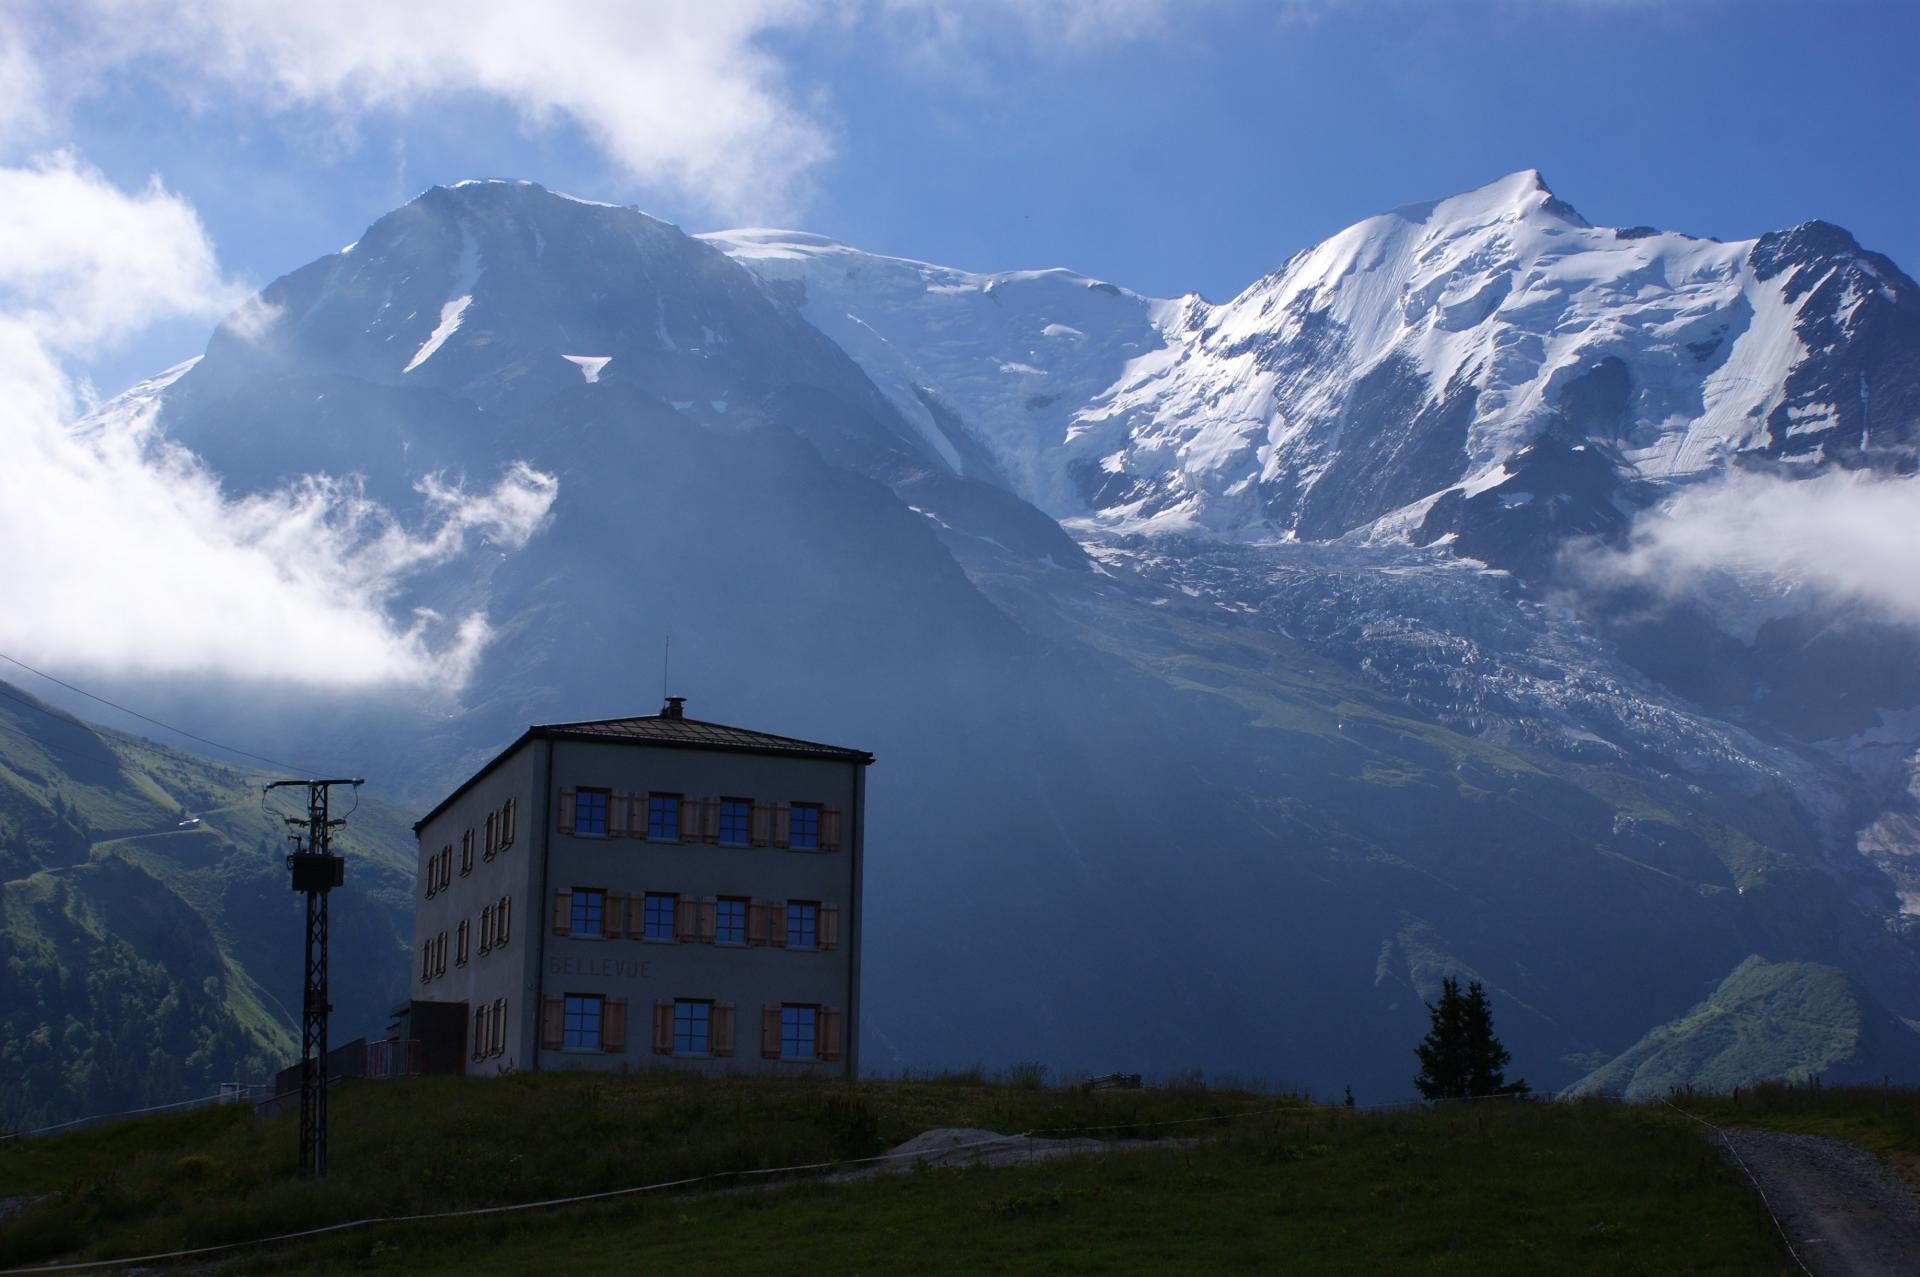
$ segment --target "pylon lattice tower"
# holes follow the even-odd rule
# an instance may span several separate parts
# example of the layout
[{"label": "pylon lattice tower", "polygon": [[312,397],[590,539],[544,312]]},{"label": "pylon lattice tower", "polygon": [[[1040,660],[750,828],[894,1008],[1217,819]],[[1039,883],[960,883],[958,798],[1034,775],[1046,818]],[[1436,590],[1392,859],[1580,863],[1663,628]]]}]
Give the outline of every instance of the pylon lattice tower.
[{"label": "pylon lattice tower", "polygon": [[337,785],[360,786],[364,779],[276,780],[265,789],[304,786],[307,790],[307,815],[284,817],[292,828],[305,827],[304,843],[296,836],[295,851],[287,856],[294,891],[305,893],[305,978],[302,1004],[300,1167],[303,1172],[324,1177],[326,1165],[328,1016],[331,1009],[328,984],[329,917],[328,901],[331,890],[344,883],[344,858],[330,853],[331,832],[346,822],[330,817],[330,787]]}]

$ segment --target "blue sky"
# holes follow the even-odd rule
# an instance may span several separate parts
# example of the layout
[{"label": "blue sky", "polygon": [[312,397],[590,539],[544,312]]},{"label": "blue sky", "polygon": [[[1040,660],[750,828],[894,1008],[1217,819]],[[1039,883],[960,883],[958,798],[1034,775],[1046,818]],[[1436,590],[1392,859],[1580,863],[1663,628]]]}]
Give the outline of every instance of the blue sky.
[{"label": "blue sky", "polygon": [[[685,145],[743,157],[742,170],[717,179],[641,155],[595,119],[627,110],[619,96],[579,99],[539,81],[570,75],[568,44],[541,51],[532,70],[475,65],[401,72],[421,82],[387,94],[371,89],[389,70],[377,61],[316,90],[338,68],[303,66],[273,40],[320,41],[270,30],[272,8],[226,0],[251,47],[213,57],[183,41],[173,54],[105,53],[77,77],[71,45],[100,37],[59,9],[28,9],[21,37],[53,78],[75,82],[34,136],[15,137],[10,159],[65,146],[125,190],[156,176],[199,215],[229,280],[255,285],[353,239],[367,223],[428,185],[468,175],[511,175],[639,206],[695,230],[763,220],[798,224],[868,248],[983,270],[1063,264],[1148,292],[1228,296],[1299,249],[1372,212],[1461,190],[1529,166],[1592,220],[1741,238],[1817,216],[1841,223],[1912,271],[1920,266],[1920,101],[1910,63],[1920,40],[1920,5],[1904,3],[1524,2],[1162,3],[1158,0],[886,0],[817,8],[771,0],[737,0],[735,18],[693,36],[699,70],[646,128],[658,136],[730,109],[702,80],[746,79],[794,137],[758,153],[739,127]],[[103,392],[197,348],[207,318],[195,312],[98,349],[85,366]],[[622,67],[618,48],[578,76],[662,80],[660,67]],[[587,18],[636,21],[648,5],[614,6]]]}]

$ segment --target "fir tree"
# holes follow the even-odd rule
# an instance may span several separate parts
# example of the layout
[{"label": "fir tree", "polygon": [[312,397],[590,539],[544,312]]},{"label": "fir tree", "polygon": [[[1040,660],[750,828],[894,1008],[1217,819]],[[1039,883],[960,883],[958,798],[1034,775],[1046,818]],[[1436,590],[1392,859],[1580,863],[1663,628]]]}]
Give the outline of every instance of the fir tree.
[{"label": "fir tree", "polygon": [[1463,995],[1456,978],[1446,977],[1438,1004],[1427,1004],[1430,1015],[1430,1030],[1415,1050],[1422,1066],[1414,1084],[1424,1098],[1431,1100],[1500,1095],[1524,1095],[1530,1090],[1524,1079],[1506,1083],[1503,1072],[1511,1057],[1494,1033],[1490,1005],[1481,982],[1472,981]]}]

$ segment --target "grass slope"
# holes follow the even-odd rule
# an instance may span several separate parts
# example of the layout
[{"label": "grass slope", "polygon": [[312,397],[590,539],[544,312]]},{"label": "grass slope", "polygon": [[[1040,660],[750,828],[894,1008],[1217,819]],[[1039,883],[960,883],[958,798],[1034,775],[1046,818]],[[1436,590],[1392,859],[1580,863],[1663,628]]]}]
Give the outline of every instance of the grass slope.
[{"label": "grass slope", "polygon": [[1740,964],[1707,999],[1673,1021],[1652,1030],[1630,1049],[1575,1084],[1573,1092],[1623,1095],[1631,1099],[1657,1098],[1684,1086],[1722,1093],[1758,1080],[1826,1076],[1854,1080],[1888,1073],[1905,1078],[1920,1072],[1920,1039],[1890,1020],[1839,968],[1808,962],[1768,962],[1754,955]]},{"label": "grass slope", "polygon": [[[0,1192],[35,1199],[0,1229],[0,1264],[108,1257],[257,1236],[376,1214],[411,1213],[607,1189],[718,1171],[866,1156],[933,1126],[979,1126],[1003,1131],[1099,1125],[1105,1138],[1205,1134],[1199,1144],[1006,1168],[920,1171],[843,1184],[808,1183],[767,1192],[632,1197],[597,1206],[366,1229],[244,1255],[246,1272],[564,1273],[645,1260],[649,1272],[790,1272],[802,1264],[855,1272],[1428,1271],[1447,1273],[1766,1273],[1787,1271],[1764,1212],[1689,1120],[1669,1111],[1592,1102],[1458,1105],[1429,1110],[1367,1112],[1200,1087],[1098,1093],[990,1084],[971,1078],[841,1084],[655,1074],[558,1074],[354,1085],[340,1090],[334,1110],[333,1176],[320,1183],[292,1177],[292,1116],[262,1122],[240,1107],[138,1121],[0,1148]],[[1166,1128],[1146,1123],[1219,1115],[1232,1119]]]},{"label": "grass slope", "polygon": [[[27,1126],[213,1092],[223,1081],[259,1081],[297,1052],[293,1006],[300,984],[300,906],[285,882],[285,824],[261,804],[264,776],[84,723],[6,684],[0,684],[0,1054],[0,1125]],[[404,993],[414,851],[404,814],[371,801],[357,811],[345,836],[350,888],[335,903],[336,1037],[381,1028],[386,1009]]]}]

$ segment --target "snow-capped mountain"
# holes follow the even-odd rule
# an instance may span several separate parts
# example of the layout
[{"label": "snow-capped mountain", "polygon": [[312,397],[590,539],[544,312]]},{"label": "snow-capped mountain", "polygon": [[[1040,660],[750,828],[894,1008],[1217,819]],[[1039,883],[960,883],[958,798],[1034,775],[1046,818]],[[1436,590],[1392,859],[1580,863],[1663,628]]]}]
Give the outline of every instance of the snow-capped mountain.
[{"label": "snow-capped mountain", "polygon": [[1529,169],[1452,198],[1374,216],[1301,253],[1230,301],[1152,300],[1060,271],[977,275],[862,253],[813,237],[755,230],[707,236],[762,276],[794,288],[808,314],[904,404],[910,395],[949,408],[1001,461],[1023,495],[1053,515],[1107,530],[1198,534],[1250,541],[1334,538],[1364,532],[1423,542],[1463,528],[1474,500],[1495,515],[1570,492],[1604,523],[1617,488],[1636,479],[1666,484],[1720,471],[1737,460],[1863,464],[1913,458],[1920,435],[1920,291],[1894,264],[1823,222],[1740,242],[1590,225]]},{"label": "snow-capped mountain", "polygon": [[394,609],[485,610],[495,634],[453,718],[394,704],[330,729],[420,800],[530,723],[649,709],[664,639],[702,715],[874,748],[870,922],[868,1057],[905,1065],[1041,1058],[1063,1069],[1214,1067],[1394,1094],[1440,974],[1477,975],[1513,1013],[1508,1041],[1544,1085],[1568,1084],[1696,1003],[1749,956],[1837,965],[1898,1014],[1920,1019],[1920,958],[1898,892],[1920,886],[1920,800],[1905,792],[1920,690],[1912,636],[1782,617],[1740,634],[1638,605],[1598,619],[1543,587],[1559,540],[1622,533],[1650,493],[1737,465],[1910,467],[1915,447],[1915,286],[1891,264],[1820,223],[1743,244],[1591,227],[1526,172],[1461,196],[1372,218],[1295,258],[1230,302],[1149,298],[1062,270],[978,274],[869,253],[801,232],[754,230],[693,237],[644,214],[506,181],[438,187],[378,221],[356,243],[280,278],[215,334],[203,359],[140,390],[155,426],[245,493],[319,471],[362,474],[372,496],[400,508],[425,474],[490,478],[521,462],[554,480],[551,515],[531,536],[441,565],[392,600]]}]

